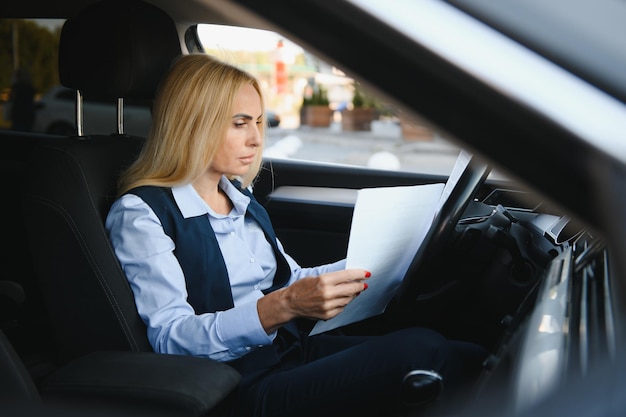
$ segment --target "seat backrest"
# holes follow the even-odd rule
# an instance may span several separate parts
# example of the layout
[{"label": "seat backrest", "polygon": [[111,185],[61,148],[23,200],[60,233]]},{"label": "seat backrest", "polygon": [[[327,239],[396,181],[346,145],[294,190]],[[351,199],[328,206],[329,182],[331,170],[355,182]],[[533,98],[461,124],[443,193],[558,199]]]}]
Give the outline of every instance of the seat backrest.
[{"label": "seat backrest", "polygon": [[36,148],[32,153],[31,167],[24,190],[23,208],[34,262],[38,277],[40,289],[49,317],[60,360],[66,361],[96,350],[151,350],[145,335],[146,329],[137,313],[132,293],[108,241],[103,220],[114,197],[117,174],[133,158],[142,143],[139,138],[98,136],[83,140],[72,138],[55,139]]},{"label": "seat backrest", "polygon": [[[119,173],[134,159],[144,139],[118,134],[57,138],[44,142],[33,151],[23,202],[34,262],[43,296],[50,318],[60,361],[67,361],[96,350],[118,350],[151,351],[145,327],[138,315],[131,290],[111,247],[104,226],[104,220],[116,195],[116,183]],[[59,67],[62,84],[95,99],[128,98],[148,100],[153,98],[161,77],[181,51],[176,28],[170,17],[154,6],[140,1],[105,0],[90,6],[77,16],[66,21],[61,35]]]}]

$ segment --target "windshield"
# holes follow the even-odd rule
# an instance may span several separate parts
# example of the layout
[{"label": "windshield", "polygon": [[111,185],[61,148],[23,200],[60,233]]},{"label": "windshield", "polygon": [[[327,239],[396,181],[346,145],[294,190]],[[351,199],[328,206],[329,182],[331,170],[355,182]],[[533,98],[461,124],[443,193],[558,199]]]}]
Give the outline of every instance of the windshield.
[{"label": "windshield", "polygon": [[[378,0],[349,0],[355,4],[398,29],[417,43],[428,48],[459,68],[476,78],[551,119],[566,129],[609,154],[617,155],[626,163],[626,142],[622,139],[626,127],[626,106],[617,99],[532,50],[489,26],[446,3],[433,0],[424,0],[417,2],[401,0],[392,3]],[[485,2],[464,2],[481,4],[487,9]]]}]

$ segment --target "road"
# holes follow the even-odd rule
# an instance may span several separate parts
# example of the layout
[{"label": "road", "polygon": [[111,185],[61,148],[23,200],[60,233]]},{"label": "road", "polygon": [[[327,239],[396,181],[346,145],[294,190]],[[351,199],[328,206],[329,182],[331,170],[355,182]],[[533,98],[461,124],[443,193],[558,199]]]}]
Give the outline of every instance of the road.
[{"label": "road", "polygon": [[314,128],[303,126],[298,128],[290,129],[272,128],[267,130],[267,138],[265,155],[269,156],[356,165],[384,169],[400,169],[406,171],[448,175],[451,171],[459,152],[458,148],[442,138],[433,137],[432,140],[406,140],[390,126],[387,130],[377,129],[373,132],[345,132],[335,126],[328,128]]}]

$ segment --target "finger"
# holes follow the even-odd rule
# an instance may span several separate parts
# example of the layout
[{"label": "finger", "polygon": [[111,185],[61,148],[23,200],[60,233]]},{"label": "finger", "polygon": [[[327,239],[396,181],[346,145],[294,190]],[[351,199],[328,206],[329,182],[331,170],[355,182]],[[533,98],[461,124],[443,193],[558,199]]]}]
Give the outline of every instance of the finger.
[{"label": "finger", "polygon": [[358,281],[351,281],[351,282],[338,285],[334,287],[334,294],[328,299],[332,307],[339,306],[345,306],[361,293],[368,288],[368,284]]},{"label": "finger", "polygon": [[323,319],[326,320],[332,318],[342,312],[345,308],[355,297],[345,298],[335,300],[336,302],[335,306],[326,310],[323,315]]},{"label": "finger", "polygon": [[356,295],[357,295],[368,288],[369,284],[365,282],[362,281],[364,280],[358,280],[354,281],[350,281],[340,285],[343,287],[347,294],[353,293],[351,294]]},{"label": "finger", "polygon": [[368,284],[366,283],[362,283],[363,286],[361,290],[357,291],[354,295],[353,298],[355,298],[361,294],[364,291],[368,288]]},{"label": "finger", "polygon": [[357,281],[361,281],[366,279],[371,276],[371,272],[361,269],[347,269],[345,270],[337,271],[321,275],[319,277],[329,285],[337,285]]}]

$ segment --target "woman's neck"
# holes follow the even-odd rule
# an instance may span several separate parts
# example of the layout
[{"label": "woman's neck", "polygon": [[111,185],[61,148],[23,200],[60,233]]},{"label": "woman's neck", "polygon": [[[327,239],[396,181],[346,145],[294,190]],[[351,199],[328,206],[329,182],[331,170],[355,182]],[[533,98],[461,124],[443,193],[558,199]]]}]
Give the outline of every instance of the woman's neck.
[{"label": "woman's neck", "polygon": [[231,201],[224,191],[219,186],[219,182],[222,176],[215,178],[209,178],[208,176],[204,176],[194,181],[192,185],[196,191],[215,213],[225,215],[229,214],[233,207],[233,205]]}]

